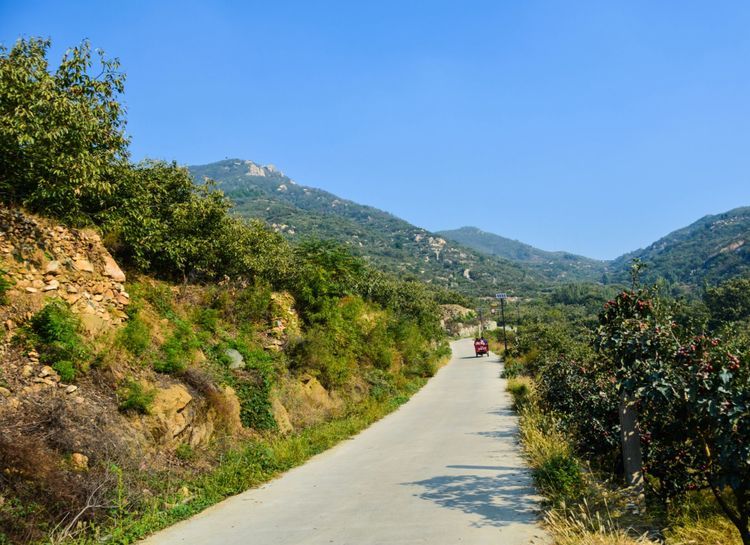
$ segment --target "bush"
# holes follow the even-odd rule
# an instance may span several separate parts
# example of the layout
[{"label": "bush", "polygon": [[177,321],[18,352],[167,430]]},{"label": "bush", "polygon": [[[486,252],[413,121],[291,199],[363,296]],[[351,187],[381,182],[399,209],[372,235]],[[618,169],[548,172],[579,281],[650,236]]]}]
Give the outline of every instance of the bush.
[{"label": "bush", "polygon": [[511,356],[507,356],[504,360],[504,364],[502,374],[502,378],[509,379],[515,378],[524,374],[525,374],[525,365],[522,361]]},{"label": "bush", "polygon": [[170,374],[178,373],[184,371],[192,360],[194,352],[199,346],[198,340],[195,335],[189,323],[185,322],[181,320],[177,320],[176,326],[174,331],[161,348],[161,355],[154,362],[153,367],[158,372]]},{"label": "bush", "polygon": [[573,456],[562,453],[555,453],[544,461],[539,467],[534,468],[533,474],[537,485],[545,495],[555,503],[566,502],[580,498],[584,488],[584,482],[580,465]]},{"label": "bush", "polygon": [[74,380],[77,370],[83,369],[90,356],[89,350],[79,335],[80,325],[78,318],[73,314],[67,304],[60,301],[51,301],[31,318],[30,324],[29,339],[39,352],[41,362],[60,369],[65,374],[67,382]]},{"label": "bush", "polygon": [[183,461],[188,461],[193,460],[196,456],[195,451],[191,445],[187,443],[180,443],[175,450],[175,454],[177,458]]},{"label": "bush", "polygon": [[126,381],[122,388],[118,392],[118,397],[120,397],[119,409],[124,412],[133,412],[141,414],[149,414],[156,394],[155,390],[145,388],[141,383],[131,379]]},{"label": "bush", "polygon": [[397,390],[393,375],[380,369],[370,369],[365,375],[365,379],[370,386],[370,396],[379,401],[387,398],[395,394]]},{"label": "bush", "polygon": [[65,360],[60,360],[62,361],[55,362],[52,367],[58,373],[60,377],[63,382],[70,382],[74,380],[76,376],[76,369],[74,365],[71,361]]},{"label": "bush", "polygon": [[515,409],[520,410],[529,405],[532,401],[532,397],[534,394],[534,388],[532,380],[527,377],[517,377],[509,379],[506,387],[513,399]]},{"label": "bush", "polygon": [[12,284],[10,280],[7,277],[7,272],[1,269],[0,270],[0,305],[7,304],[7,291],[11,288]]},{"label": "bush", "polygon": [[150,345],[151,341],[151,332],[149,326],[135,314],[130,318],[125,327],[120,330],[119,335],[119,340],[124,347],[134,355],[139,356],[143,355]]}]

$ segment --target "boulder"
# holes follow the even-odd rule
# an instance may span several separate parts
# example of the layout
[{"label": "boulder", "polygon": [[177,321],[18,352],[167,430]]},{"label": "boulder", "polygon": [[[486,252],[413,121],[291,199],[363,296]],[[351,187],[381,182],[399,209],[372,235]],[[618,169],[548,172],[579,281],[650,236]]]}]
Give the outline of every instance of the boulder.
[{"label": "boulder", "polygon": [[274,396],[271,401],[272,406],[271,408],[273,417],[276,422],[279,432],[285,435],[293,431],[293,427],[288,413],[286,409],[279,399]]},{"label": "boulder", "polygon": [[83,272],[94,273],[94,268],[90,261],[85,259],[81,258],[77,259],[73,262],[73,267],[78,271]]},{"label": "boulder", "polygon": [[71,456],[71,464],[74,470],[80,471],[84,471],[88,470],[88,466],[89,458],[85,455],[81,453],[73,453]]},{"label": "boulder", "polygon": [[53,260],[48,263],[45,268],[45,274],[57,275],[59,272],[60,266],[60,262],[56,260]]},{"label": "boulder", "polygon": [[156,439],[164,443],[168,443],[172,441],[186,429],[192,420],[192,411],[187,410],[193,398],[184,386],[176,384],[166,388],[158,389],[151,407],[151,413],[147,418],[147,423]]},{"label": "boulder", "polygon": [[53,279],[43,287],[43,291],[51,291],[58,290],[60,285],[58,281],[59,280]]},{"label": "boulder", "polygon": [[116,282],[122,283],[126,281],[126,276],[111,256],[105,253],[104,258],[104,269],[103,274],[111,278]]},{"label": "boulder", "polygon": [[333,407],[335,404],[324,387],[320,383],[317,379],[309,375],[305,375],[302,379],[302,384],[304,396],[315,405],[328,409]]},{"label": "boulder", "polygon": [[230,348],[225,350],[225,356],[230,360],[229,364],[229,368],[233,370],[241,369],[245,369],[245,364],[244,359],[241,353],[235,349]]}]

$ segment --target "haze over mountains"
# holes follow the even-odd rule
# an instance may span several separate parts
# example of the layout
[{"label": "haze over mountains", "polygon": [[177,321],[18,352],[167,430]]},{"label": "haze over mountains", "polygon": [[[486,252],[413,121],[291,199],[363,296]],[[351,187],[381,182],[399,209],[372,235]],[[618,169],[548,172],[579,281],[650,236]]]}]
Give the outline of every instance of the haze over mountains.
[{"label": "haze over mountains", "polygon": [[376,267],[455,289],[471,295],[491,295],[497,291],[534,292],[551,283],[568,281],[625,282],[628,278],[627,270],[633,258],[639,258],[648,265],[646,279],[651,281],[661,277],[670,282],[697,288],[705,281],[714,284],[735,275],[750,273],[750,207],[736,209],[714,216],[707,216],[684,228],[669,234],[646,248],[636,250],[611,261],[602,261],[566,252],[551,252],[472,227],[465,227],[433,233],[404,221],[387,212],[344,199],[322,190],[298,184],[271,165],[263,166],[247,160],[230,159],[189,168],[196,180],[213,179],[234,203],[237,215],[265,220],[275,229],[292,240],[310,236],[336,240],[349,246],[353,252],[366,258]]}]

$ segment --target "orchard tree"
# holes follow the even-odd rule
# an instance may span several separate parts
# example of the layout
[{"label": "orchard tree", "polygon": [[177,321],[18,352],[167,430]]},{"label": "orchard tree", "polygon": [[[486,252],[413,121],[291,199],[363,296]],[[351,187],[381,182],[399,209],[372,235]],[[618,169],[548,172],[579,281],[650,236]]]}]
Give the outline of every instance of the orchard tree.
[{"label": "orchard tree", "polygon": [[34,211],[47,213],[75,223],[85,222],[87,212],[100,209],[105,198],[112,193],[121,168],[127,163],[129,141],[125,134],[124,110],[118,99],[124,88],[124,75],[119,72],[119,61],[107,59],[100,50],[93,53],[88,41],[67,51],[56,69],[51,70],[47,57],[51,41],[32,38],[20,40],[10,49],[0,46],[0,198],[4,202],[23,205]]},{"label": "orchard tree", "polygon": [[623,466],[627,482],[639,496],[643,493],[643,455],[637,407],[640,392],[646,384],[661,389],[667,388],[663,381],[663,369],[668,366],[679,342],[673,331],[674,323],[656,293],[656,288],[643,288],[638,286],[638,276],[641,266],[636,260],[632,268],[633,288],[622,292],[614,299],[608,302],[599,318],[600,323],[595,344],[597,349],[613,365],[619,396],[619,413]]}]

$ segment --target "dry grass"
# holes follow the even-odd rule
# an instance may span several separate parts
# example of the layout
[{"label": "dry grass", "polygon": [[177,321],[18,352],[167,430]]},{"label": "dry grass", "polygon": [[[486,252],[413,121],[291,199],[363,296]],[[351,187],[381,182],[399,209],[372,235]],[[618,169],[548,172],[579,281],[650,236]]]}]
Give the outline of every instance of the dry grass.
[{"label": "dry grass", "polygon": [[623,529],[606,507],[593,510],[589,508],[588,502],[585,500],[574,509],[555,509],[548,512],[545,517],[545,525],[555,537],[555,545],[659,545],[656,541],[651,540],[647,533],[639,534],[630,528]]}]

